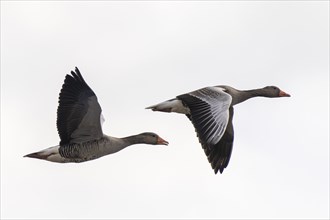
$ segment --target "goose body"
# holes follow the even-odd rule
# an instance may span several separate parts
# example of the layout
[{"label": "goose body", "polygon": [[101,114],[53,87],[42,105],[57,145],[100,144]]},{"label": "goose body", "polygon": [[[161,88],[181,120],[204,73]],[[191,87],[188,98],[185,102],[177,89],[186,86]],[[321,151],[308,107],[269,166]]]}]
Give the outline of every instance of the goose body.
[{"label": "goose body", "polygon": [[129,146],[137,144],[166,145],[169,143],[156,134],[151,132],[147,132],[122,138],[118,138],[105,135],[102,131],[102,124],[103,120],[102,111],[95,94],[84,80],[77,67],[75,72],[71,71],[71,75],[66,75],[66,77],[59,96],[59,105],[57,111],[57,127],[60,138],[61,139],[59,145],[26,155],[26,157],[41,159],[53,162],[65,163],[72,162],[83,162],[99,158],[103,156],[115,153]]},{"label": "goose body", "polygon": [[232,121],[234,110],[233,106],[253,97],[259,96],[272,98],[275,97],[289,97],[290,95],[282,91],[278,88],[274,86],[269,86],[259,89],[241,91],[224,85],[220,86],[207,87],[180,95],[173,99],[148,107],[146,108],[154,111],[169,112],[184,114],[189,118],[195,128],[197,135],[207,157],[216,175],[218,171],[222,173],[227,166],[230,159],[233,145],[234,133]]}]

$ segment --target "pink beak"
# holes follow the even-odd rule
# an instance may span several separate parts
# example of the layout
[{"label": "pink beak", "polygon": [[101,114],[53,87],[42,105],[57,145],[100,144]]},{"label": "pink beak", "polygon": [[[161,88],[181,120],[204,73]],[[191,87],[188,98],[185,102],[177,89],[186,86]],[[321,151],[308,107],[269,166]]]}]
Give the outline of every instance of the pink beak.
[{"label": "pink beak", "polygon": [[284,91],[280,90],[279,95],[279,97],[290,97],[290,94],[285,93]]},{"label": "pink beak", "polygon": [[157,144],[160,145],[167,145],[170,143],[160,137],[158,137]]}]

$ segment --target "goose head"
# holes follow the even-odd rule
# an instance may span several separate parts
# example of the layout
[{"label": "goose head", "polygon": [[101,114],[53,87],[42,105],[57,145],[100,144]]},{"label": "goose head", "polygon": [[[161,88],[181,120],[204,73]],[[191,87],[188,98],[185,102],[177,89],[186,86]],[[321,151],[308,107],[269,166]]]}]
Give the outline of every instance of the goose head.
[{"label": "goose head", "polygon": [[142,133],[138,135],[140,139],[141,138],[145,144],[158,145],[167,145],[170,143],[168,142],[155,133],[151,132],[144,132],[146,133]]},{"label": "goose head", "polygon": [[266,97],[290,97],[290,95],[283,91],[278,88],[279,87],[273,86],[267,86],[262,89]]}]

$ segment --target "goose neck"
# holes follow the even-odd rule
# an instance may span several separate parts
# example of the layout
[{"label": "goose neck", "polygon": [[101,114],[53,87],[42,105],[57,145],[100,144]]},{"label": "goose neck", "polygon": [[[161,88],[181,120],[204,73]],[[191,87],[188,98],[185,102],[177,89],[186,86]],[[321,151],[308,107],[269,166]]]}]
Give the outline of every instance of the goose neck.
[{"label": "goose neck", "polygon": [[241,91],[237,90],[236,94],[232,94],[232,99],[233,97],[232,104],[233,105],[235,105],[245,101],[251,98],[261,96],[265,96],[262,89],[255,89],[251,90],[243,90]]},{"label": "goose neck", "polygon": [[138,135],[134,135],[130,136],[122,138],[122,139],[126,146],[132,145],[135,144],[139,144],[144,143],[144,140],[142,136]]}]

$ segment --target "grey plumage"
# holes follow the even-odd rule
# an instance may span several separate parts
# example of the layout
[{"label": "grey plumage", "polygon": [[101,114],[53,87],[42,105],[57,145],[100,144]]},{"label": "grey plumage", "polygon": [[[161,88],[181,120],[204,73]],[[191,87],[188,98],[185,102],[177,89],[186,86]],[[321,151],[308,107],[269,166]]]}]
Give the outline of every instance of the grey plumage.
[{"label": "grey plumage", "polygon": [[259,96],[272,98],[275,97],[289,97],[290,95],[285,93],[275,86],[268,86],[261,89],[242,91],[233,88],[229,86],[215,86],[213,87],[208,87],[180,95],[173,99],[148,107],[146,108],[154,111],[182,113],[187,115],[195,128],[199,140],[211,166],[215,173],[215,174],[219,171],[221,174],[227,166],[230,160],[232,152],[234,137],[234,131],[232,122],[234,110],[233,106],[245,101],[250,98]]},{"label": "grey plumage", "polygon": [[59,145],[26,155],[25,157],[35,158],[55,162],[65,163],[72,162],[82,162],[92,160],[110,154],[115,153],[125,148],[134,144],[166,145],[169,143],[154,133],[148,132],[123,138],[118,138],[105,135],[102,131],[102,111],[95,94],[85,81],[77,67],[75,72],[71,71],[71,75],[66,75],[65,80],[59,95],[59,105],[57,111],[57,127],[60,138],[61,139]]},{"label": "grey plumage", "polygon": [[103,134],[100,122],[101,108],[94,93],[84,80],[77,67],[76,66],[75,72],[71,71],[71,75],[66,75],[66,77],[59,96],[59,104],[57,112],[57,128],[61,140],[60,145],[65,145],[71,143],[80,143],[99,139],[103,137]]}]

